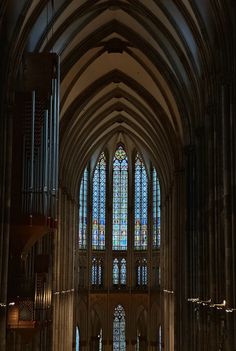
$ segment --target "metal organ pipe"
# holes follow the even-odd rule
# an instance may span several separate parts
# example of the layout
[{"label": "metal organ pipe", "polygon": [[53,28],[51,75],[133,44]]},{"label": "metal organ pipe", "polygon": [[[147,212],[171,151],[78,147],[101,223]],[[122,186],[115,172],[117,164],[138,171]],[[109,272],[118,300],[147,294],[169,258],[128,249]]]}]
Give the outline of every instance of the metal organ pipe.
[{"label": "metal organ pipe", "polygon": [[30,214],[32,214],[33,196],[34,177],[34,144],[35,120],[35,91],[32,91],[32,104],[31,125],[31,156],[30,179]]},{"label": "metal organ pipe", "polygon": [[43,211],[44,215],[47,215],[47,203],[48,183],[48,111],[47,109],[44,113],[44,126],[43,145],[43,152],[44,157],[43,159],[44,163],[43,172],[44,170],[43,179],[43,201],[44,207]]}]

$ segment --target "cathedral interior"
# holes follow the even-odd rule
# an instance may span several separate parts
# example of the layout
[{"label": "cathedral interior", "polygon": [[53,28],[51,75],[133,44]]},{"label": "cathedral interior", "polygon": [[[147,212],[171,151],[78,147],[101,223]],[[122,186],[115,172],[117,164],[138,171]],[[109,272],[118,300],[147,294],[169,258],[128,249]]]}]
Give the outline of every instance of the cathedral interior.
[{"label": "cathedral interior", "polygon": [[236,351],[236,40],[236,0],[1,0],[0,7],[0,303],[0,351]]}]

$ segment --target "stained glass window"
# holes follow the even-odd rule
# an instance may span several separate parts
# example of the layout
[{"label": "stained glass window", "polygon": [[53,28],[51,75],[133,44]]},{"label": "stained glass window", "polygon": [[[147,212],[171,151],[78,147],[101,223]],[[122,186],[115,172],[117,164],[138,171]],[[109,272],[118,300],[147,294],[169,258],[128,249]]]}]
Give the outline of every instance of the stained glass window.
[{"label": "stained glass window", "polygon": [[103,268],[102,260],[101,259],[93,258],[92,261],[91,282],[94,287],[95,286],[102,286],[103,280],[103,274],[102,270]]},{"label": "stained glass window", "polygon": [[119,262],[117,258],[116,257],[113,261],[113,283],[114,285],[118,285],[119,283]]},{"label": "stained glass window", "polygon": [[120,305],[118,305],[115,309],[114,313],[113,326],[113,351],[125,351],[126,349],[125,330],[125,313],[124,308]]},{"label": "stained glass window", "polygon": [[141,267],[140,262],[138,262],[137,269],[137,285],[140,286],[141,284]]},{"label": "stained glass window", "polygon": [[154,248],[159,248],[160,246],[160,219],[161,221],[160,212],[160,200],[161,202],[160,195],[160,185],[156,170],[157,169],[153,168],[152,177],[153,175],[153,244]]},{"label": "stained glass window", "polygon": [[79,351],[79,329],[80,328],[76,327],[76,351]]},{"label": "stained glass window", "polygon": [[92,261],[92,280],[91,278],[92,285],[96,285],[97,279],[97,262],[96,258],[93,258]]},{"label": "stained glass window", "polygon": [[127,237],[128,205],[128,160],[127,155],[122,145],[117,148],[113,161],[113,250],[127,250]]},{"label": "stained glass window", "polygon": [[97,283],[100,287],[102,284],[102,261],[101,258],[98,262],[98,278]]},{"label": "stained glass window", "polygon": [[94,173],[93,180],[93,193],[92,216],[92,249],[105,250],[105,222],[106,200],[106,158],[104,152],[102,152],[97,163]]},{"label": "stained glass window", "polygon": [[142,259],[137,261],[136,269],[137,275],[137,286],[143,286],[143,287],[147,286],[148,280],[148,274],[147,261],[146,259]]},{"label": "stained glass window", "polygon": [[126,279],[127,275],[126,270],[126,260],[125,258],[119,259],[115,258],[113,261],[113,285],[126,285]]},{"label": "stained glass window", "polygon": [[142,285],[147,285],[148,278],[147,271],[147,260],[145,259],[143,259],[142,268]]},{"label": "stained glass window", "polygon": [[88,172],[87,168],[86,168],[83,175],[80,186],[79,207],[79,248],[82,249],[86,249],[87,231],[87,201],[88,181]]},{"label": "stained glass window", "polygon": [[147,222],[148,214],[147,216],[148,202],[148,184],[147,173],[143,162],[139,154],[137,153],[135,161],[135,231],[134,244],[134,248],[140,250],[147,250]]},{"label": "stained glass window", "polygon": [[120,275],[120,281],[121,285],[126,285],[126,260],[124,259],[121,260]]}]

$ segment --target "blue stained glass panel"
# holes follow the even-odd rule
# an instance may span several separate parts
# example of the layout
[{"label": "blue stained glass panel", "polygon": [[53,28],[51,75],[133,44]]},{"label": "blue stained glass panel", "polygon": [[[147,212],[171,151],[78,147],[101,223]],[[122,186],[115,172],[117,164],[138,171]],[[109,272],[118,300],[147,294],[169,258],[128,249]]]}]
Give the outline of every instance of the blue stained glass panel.
[{"label": "blue stained glass panel", "polygon": [[76,328],[76,351],[79,351],[79,347],[80,341],[79,338],[80,340],[79,329],[77,326]]},{"label": "blue stained glass panel", "polygon": [[119,283],[119,263],[118,259],[115,258],[113,261],[113,283],[114,285],[118,285]]},{"label": "blue stained glass panel", "polygon": [[147,267],[147,260],[145,259],[143,259],[142,272],[142,285],[147,285],[148,280]]},{"label": "blue stained glass panel", "polygon": [[125,151],[123,147],[119,146],[116,151],[113,161],[113,250],[127,250],[127,233],[128,211],[128,159]]},{"label": "blue stained glass panel", "polygon": [[88,181],[88,172],[87,168],[86,168],[83,175],[80,186],[79,207],[79,249],[86,249],[87,239],[87,201]]},{"label": "blue stained glass panel", "polygon": [[120,305],[118,305],[115,309],[114,313],[113,324],[113,351],[124,351],[126,350],[126,346],[125,327],[125,313],[124,308]]},{"label": "blue stained glass panel", "polygon": [[120,276],[120,281],[121,285],[126,285],[126,260],[124,259],[121,260]]},{"label": "blue stained glass panel", "polygon": [[105,250],[105,230],[106,220],[105,222],[106,214],[106,160],[104,152],[102,152],[97,163],[94,173],[93,180],[93,192],[92,215],[92,249]]},{"label": "blue stained glass panel", "polygon": [[160,234],[161,223],[160,204],[161,199],[160,192],[160,185],[156,170],[157,169],[153,168],[153,174],[152,172],[153,180],[153,247],[156,248],[160,248],[161,232]]},{"label": "blue stained glass panel", "polygon": [[137,153],[135,161],[135,217],[134,240],[134,248],[140,250],[147,250],[147,235],[148,213],[148,184],[147,173],[143,162],[139,154]]},{"label": "blue stained glass panel", "polygon": [[96,285],[97,281],[97,262],[96,258],[93,258],[92,261],[92,272],[91,281],[92,285]]}]

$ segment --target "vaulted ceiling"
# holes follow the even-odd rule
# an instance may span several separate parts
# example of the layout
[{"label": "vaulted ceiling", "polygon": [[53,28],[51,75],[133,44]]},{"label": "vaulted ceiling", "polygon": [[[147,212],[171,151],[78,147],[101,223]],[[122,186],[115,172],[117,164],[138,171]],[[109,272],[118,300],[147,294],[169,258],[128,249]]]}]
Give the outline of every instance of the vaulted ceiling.
[{"label": "vaulted ceiling", "polygon": [[72,184],[75,189],[82,169],[78,165],[84,165],[96,148],[104,146],[115,133],[127,134],[137,146],[149,153],[152,160],[159,168],[161,177],[167,184],[173,170],[181,167],[182,147],[191,143],[193,130],[198,124],[202,113],[201,108],[204,80],[213,62],[217,43],[223,40],[224,30],[220,36],[215,36],[221,24],[222,14],[227,12],[228,1],[224,1],[223,7],[220,1],[200,0],[113,0],[109,1],[99,0],[56,0],[47,2],[43,0],[23,1],[4,1],[8,22],[8,35],[12,62],[19,60],[24,51],[41,52],[55,52],[60,55],[61,67],[61,177],[73,179]]}]

